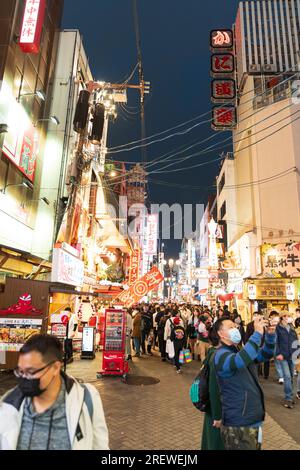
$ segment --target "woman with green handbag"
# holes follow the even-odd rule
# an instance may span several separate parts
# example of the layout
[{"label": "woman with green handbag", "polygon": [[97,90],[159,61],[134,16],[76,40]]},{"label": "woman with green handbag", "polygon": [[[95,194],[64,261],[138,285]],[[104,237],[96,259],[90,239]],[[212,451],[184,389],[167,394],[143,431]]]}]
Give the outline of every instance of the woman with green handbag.
[{"label": "woman with green handbag", "polygon": [[221,438],[220,427],[221,427],[222,411],[221,402],[216,372],[214,366],[214,355],[219,345],[219,337],[214,332],[212,328],[209,331],[208,339],[211,346],[208,351],[207,356],[204,362],[209,364],[209,377],[208,381],[209,393],[209,405],[208,409],[205,413],[202,436],[201,450],[224,450],[224,446]]}]

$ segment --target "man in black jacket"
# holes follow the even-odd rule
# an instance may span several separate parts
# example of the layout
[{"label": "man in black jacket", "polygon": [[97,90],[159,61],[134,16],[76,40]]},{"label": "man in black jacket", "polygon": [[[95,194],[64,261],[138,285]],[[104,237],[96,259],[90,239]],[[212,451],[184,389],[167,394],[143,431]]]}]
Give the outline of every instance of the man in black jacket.
[{"label": "man in black jacket", "polygon": [[141,335],[142,335],[141,339],[142,343],[141,342],[142,350],[143,354],[146,354],[146,348],[145,343],[147,338],[150,333],[150,332],[153,327],[153,317],[149,309],[149,305],[145,305],[143,308],[141,330]]}]

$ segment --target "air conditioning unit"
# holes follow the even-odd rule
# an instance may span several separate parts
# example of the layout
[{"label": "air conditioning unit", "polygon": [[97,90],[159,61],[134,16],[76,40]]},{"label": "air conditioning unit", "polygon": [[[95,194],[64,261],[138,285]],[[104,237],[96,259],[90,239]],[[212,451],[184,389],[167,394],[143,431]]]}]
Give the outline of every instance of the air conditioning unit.
[{"label": "air conditioning unit", "polygon": [[261,72],[261,65],[259,64],[250,64],[249,67],[249,73],[256,73]]},{"label": "air conditioning unit", "polygon": [[283,230],[279,230],[279,237],[282,237],[284,233],[284,231]]},{"label": "air conditioning unit", "polygon": [[263,66],[262,69],[265,72],[277,72],[277,66],[273,64],[267,64]]},{"label": "air conditioning unit", "polygon": [[273,231],[270,231],[268,235],[270,236],[268,237],[273,237],[274,235]]}]

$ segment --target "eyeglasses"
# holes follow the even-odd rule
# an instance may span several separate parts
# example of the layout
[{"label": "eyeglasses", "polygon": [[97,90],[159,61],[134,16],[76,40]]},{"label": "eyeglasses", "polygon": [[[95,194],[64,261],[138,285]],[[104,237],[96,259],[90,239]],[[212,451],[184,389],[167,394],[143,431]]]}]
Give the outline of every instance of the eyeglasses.
[{"label": "eyeglasses", "polygon": [[[45,366],[32,372],[25,372],[21,369],[18,367],[14,369],[14,374],[17,378],[21,378],[34,379],[35,375],[42,371],[46,369],[56,361],[52,361]],[[41,377],[44,375],[43,373]]]}]

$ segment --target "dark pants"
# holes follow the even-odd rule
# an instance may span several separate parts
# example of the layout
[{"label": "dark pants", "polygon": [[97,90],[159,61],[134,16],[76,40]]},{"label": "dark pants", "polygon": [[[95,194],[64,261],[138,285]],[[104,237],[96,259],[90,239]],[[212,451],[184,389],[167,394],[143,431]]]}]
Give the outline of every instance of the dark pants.
[{"label": "dark pants", "polygon": [[266,378],[268,378],[269,377],[270,363],[269,361],[263,363],[258,365],[258,374],[262,376],[262,375]]},{"label": "dark pants", "polygon": [[180,370],[181,364],[179,362],[179,358],[180,352],[183,348],[183,341],[177,341],[175,339],[174,343],[174,347],[175,353],[174,362],[177,369],[178,370]]},{"label": "dark pants", "polygon": [[166,341],[164,339],[164,331],[160,332],[158,332],[158,336],[159,350],[161,354],[161,358],[166,358]]},{"label": "dark pants", "polygon": [[143,353],[146,354],[146,344],[145,346],[146,340],[150,332],[148,331],[143,330],[141,333],[141,345]]},{"label": "dark pants", "polygon": [[66,359],[67,361],[73,357],[73,348],[72,339],[65,339],[64,348],[65,346],[65,353]]},{"label": "dark pants", "polygon": [[158,331],[155,327],[154,329],[154,340],[153,347],[156,347],[157,343],[158,333]]}]

